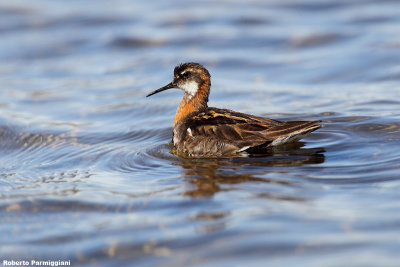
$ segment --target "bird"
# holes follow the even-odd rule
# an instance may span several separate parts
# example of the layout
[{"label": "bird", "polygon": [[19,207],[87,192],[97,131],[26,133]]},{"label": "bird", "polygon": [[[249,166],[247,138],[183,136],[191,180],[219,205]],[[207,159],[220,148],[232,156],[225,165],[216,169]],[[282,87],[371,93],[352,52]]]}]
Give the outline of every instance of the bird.
[{"label": "bird", "polygon": [[211,85],[211,76],[208,70],[200,63],[189,62],[176,65],[172,82],[148,94],[147,97],[175,87],[184,91],[184,95],[176,112],[173,123],[173,133],[172,142],[178,154],[188,157],[200,158],[229,157],[248,155],[273,147],[298,140],[321,127],[320,121],[280,121],[221,108],[208,107],[208,102]]}]

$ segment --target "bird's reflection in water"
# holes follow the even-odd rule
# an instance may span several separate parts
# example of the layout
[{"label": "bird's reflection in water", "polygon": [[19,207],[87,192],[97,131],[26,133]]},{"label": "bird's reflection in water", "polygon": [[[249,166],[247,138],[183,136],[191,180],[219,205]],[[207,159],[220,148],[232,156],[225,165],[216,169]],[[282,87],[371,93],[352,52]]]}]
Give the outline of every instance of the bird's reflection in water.
[{"label": "bird's reflection in water", "polygon": [[[247,157],[242,157],[226,159],[181,159],[177,162],[183,169],[183,175],[187,182],[184,190],[183,195],[193,198],[211,198],[216,194],[233,190],[240,195],[243,191],[246,195],[250,195],[257,199],[269,199],[261,202],[266,204],[261,209],[267,208],[271,206],[275,206],[274,201],[287,201],[300,203],[311,200],[310,192],[299,184],[298,180],[293,179],[291,172],[294,172],[294,168],[301,167],[306,165],[323,163],[325,159],[324,153],[326,149],[320,148],[303,148],[304,144],[302,141],[259,152],[265,152]],[[230,217],[232,216],[232,207],[216,205],[215,209],[207,206],[207,208],[199,210],[188,219],[197,222],[196,227],[196,231],[208,233],[225,229]]]},{"label": "bird's reflection in water", "polygon": [[[286,178],[285,173],[289,173],[292,169],[284,167],[299,167],[311,164],[319,164],[325,162],[324,148],[303,148],[305,142],[294,143],[269,149],[247,157],[242,157],[226,159],[183,159],[177,162],[184,169],[184,176],[188,181],[188,188],[183,194],[191,197],[210,197],[223,190],[222,185],[231,185],[250,182],[277,184],[291,186],[292,182]],[[275,199],[301,200],[293,196],[279,196],[272,193],[263,193],[262,196]],[[271,179],[263,177],[272,172],[278,172],[282,174],[282,179],[276,178]]]}]

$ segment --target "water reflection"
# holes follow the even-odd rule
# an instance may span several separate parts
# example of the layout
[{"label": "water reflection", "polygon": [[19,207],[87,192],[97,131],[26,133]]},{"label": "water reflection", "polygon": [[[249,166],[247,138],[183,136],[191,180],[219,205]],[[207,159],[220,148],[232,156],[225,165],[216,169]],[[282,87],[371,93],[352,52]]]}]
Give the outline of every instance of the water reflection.
[{"label": "water reflection", "polygon": [[[328,262],[335,266],[358,265],[398,266],[399,190],[400,129],[399,118],[400,43],[398,38],[400,1],[298,1],[209,1],[205,2],[171,1],[166,4],[161,1],[98,1],[88,9],[79,1],[20,1],[3,1],[0,5],[0,74],[0,259],[71,259],[71,265],[98,264],[105,266],[138,265],[150,266],[223,265],[261,265],[267,261],[281,266],[302,265],[324,266]],[[324,120],[325,127],[306,138],[308,144],[298,143],[246,158],[224,159],[183,159],[170,153],[171,123],[179,101],[178,92],[145,102],[146,91],[171,78],[167,71],[178,62],[199,61],[210,67],[213,77],[212,105],[283,120]],[[361,253],[367,257],[351,257]]]},{"label": "water reflection", "polygon": [[[217,159],[183,159],[176,162],[182,167],[185,178],[188,178],[188,186],[183,195],[196,198],[201,197],[210,197],[217,193],[229,189],[223,189],[223,185],[232,185],[250,182],[277,184],[287,186],[293,186],[291,180],[273,179],[263,177],[276,170],[273,168],[278,167],[281,175],[290,171],[287,167],[299,167],[312,164],[320,164],[325,161],[324,148],[303,148],[304,142],[298,142],[263,151],[266,153],[253,155],[245,158]],[[274,199],[294,200],[295,201],[303,199],[297,197],[276,195],[272,191],[270,194],[263,193],[263,197]]]}]

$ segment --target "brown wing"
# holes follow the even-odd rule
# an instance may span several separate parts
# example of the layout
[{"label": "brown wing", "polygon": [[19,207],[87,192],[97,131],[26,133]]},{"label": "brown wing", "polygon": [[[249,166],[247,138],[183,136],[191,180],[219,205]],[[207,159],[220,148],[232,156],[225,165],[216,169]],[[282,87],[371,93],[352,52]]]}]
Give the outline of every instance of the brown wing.
[{"label": "brown wing", "polygon": [[309,121],[282,122],[266,118],[246,114],[224,109],[208,108],[207,109],[188,118],[187,123],[187,128],[190,128],[193,137],[200,136],[205,136],[211,139],[220,141],[234,146],[241,151],[256,147],[263,147],[272,144],[276,140],[280,142],[284,143],[289,141],[296,140],[296,136],[300,137],[320,127],[317,122]]}]

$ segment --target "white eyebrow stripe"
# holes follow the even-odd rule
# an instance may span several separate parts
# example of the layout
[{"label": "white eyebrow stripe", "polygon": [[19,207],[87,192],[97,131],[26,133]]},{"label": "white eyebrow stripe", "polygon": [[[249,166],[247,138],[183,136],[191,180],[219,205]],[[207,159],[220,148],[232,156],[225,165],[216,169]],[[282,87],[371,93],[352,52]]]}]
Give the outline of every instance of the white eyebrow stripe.
[{"label": "white eyebrow stripe", "polygon": [[187,128],[187,131],[190,136],[193,137],[192,132],[190,128]]},{"label": "white eyebrow stripe", "polygon": [[198,70],[197,69],[190,68],[186,69],[179,74],[182,75],[186,73],[187,72],[199,73],[198,72]]}]

